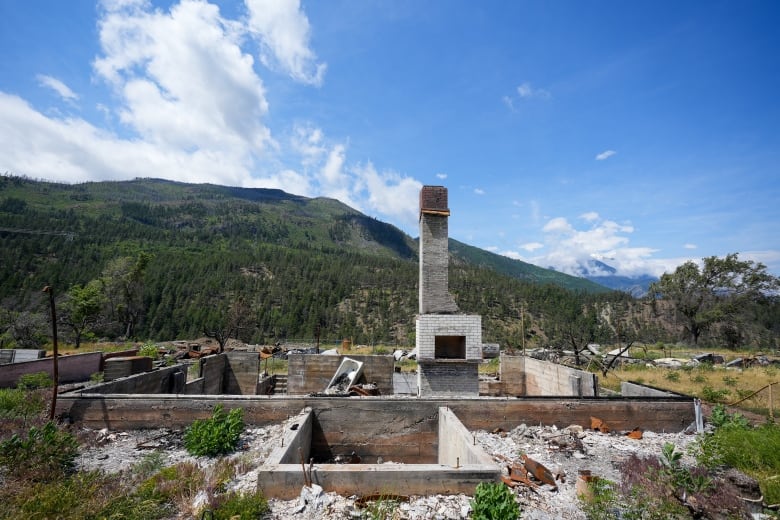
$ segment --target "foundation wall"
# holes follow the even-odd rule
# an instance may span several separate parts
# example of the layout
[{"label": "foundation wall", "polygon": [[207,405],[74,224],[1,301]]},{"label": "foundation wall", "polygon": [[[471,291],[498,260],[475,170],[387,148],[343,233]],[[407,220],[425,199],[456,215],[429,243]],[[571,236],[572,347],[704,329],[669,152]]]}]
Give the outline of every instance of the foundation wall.
[{"label": "foundation wall", "polygon": [[359,382],[375,383],[381,395],[393,395],[393,385],[394,358],[390,356],[369,355],[365,356],[340,356],[293,354],[288,357],[287,395],[305,395],[324,391],[339,367],[344,357],[348,357],[357,361],[363,362],[363,372]]},{"label": "foundation wall", "polygon": [[[401,399],[374,397],[348,398],[331,398],[248,396],[211,396],[161,395],[151,399],[146,395],[137,395],[61,394],[57,402],[57,413],[65,415],[89,428],[132,429],[157,427],[162,424],[174,428],[187,427],[194,419],[210,417],[216,404],[221,404],[227,409],[243,407],[245,423],[259,426],[281,422],[308,406],[313,409],[321,430],[339,432],[327,441],[331,446],[366,443],[366,431],[377,432],[376,427],[367,428],[366,422],[380,423],[397,438],[420,436],[434,437],[439,406],[447,406],[469,430],[501,428],[508,431],[522,423],[550,425],[561,427],[577,424],[589,429],[591,416],[599,417],[617,431],[628,431],[638,427],[648,431],[682,431],[694,421],[693,398],[555,398],[533,397],[518,399],[482,397],[474,399]],[[382,442],[381,432],[369,441],[373,443]]]},{"label": "foundation wall", "polygon": [[257,391],[259,367],[259,358],[257,352],[232,351],[226,353],[226,365],[224,373],[223,389],[222,393],[232,395],[254,395]]},{"label": "foundation wall", "polygon": [[89,393],[110,394],[173,394],[185,391],[186,368],[180,364],[175,366],[162,368],[148,372],[141,373],[89,387]]},{"label": "foundation wall", "polygon": [[438,463],[454,467],[466,465],[479,465],[490,466],[494,465],[492,459],[480,448],[473,441],[473,437],[451,410],[445,407],[440,407],[438,411],[439,415],[438,430]]},{"label": "foundation wall", "polygon": [[[58,356],[58,374],[59,382],[63,384],[88,381],[91,375],[101,371],[102,356],[100,352]],[[53,378],[53,357],[41,359],[0,365],[0,388],[8,388],[13,387],[22,375],[40,372],[45,372]]]},{"label": "foundation wall", "polygon": [[625,381],[621,383],[621,395],[625,397],[676,397],[680,395],[675,393],[636,383]]},{"label": "foundation wall", "polygon": [[[365,456],[361,464],[307,464],[306,469],[310,474],[312,482],[321,486],[326,490],[345,495],[393,494],[414,495],[471,493],[480,482],[500,480],[500,470],[479,447],[471,447],[468,433],[452,412],[443,408],[438,408],[438,435],[443,439],[438,445],[453,444],[444,451],[445,460],[438,460],[429,464],[421,464],[417,461],[402,465],[396,464],[365,464]],[[259,471],[257,477],[258,488],[268,497],[287,499],[296,498],[303,483],[303,469],[300,460],[306,461],[305,449],[310,431],[306,425],[312,423],[313,414],[307,409],[300,418],[295,416],[286,422],[284,447],[275,447]],[[475,462],[466,464],[462,462],[460,456]]]},{"label": "foundation wall", "polygon": [[595,374],[558,364],[523,356],[509,356],[501,355],[500,377],[503,388],[503,395],[514,396],[562,396],[593,397],[598,396],[598,380]]},{"label": "foundation wall", "polygon": [[203,379],[203,394],[213,395],[223,393],[225,371],[227,364],[227,358],[225,354],[220,354],[216,355],[208,356],[200,358],[200,375]]}]

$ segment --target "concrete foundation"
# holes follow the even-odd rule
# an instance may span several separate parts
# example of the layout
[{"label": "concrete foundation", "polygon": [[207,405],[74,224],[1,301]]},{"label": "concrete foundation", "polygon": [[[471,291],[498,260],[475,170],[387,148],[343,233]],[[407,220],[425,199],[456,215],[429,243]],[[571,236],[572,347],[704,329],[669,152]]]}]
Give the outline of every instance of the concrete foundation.
[{"label": "concrete foundation", "polygon": [[291,354],[288,359],[287,395],[305,395],[324,391],[345,357],[350,358],[363,363],[363,373],[358,383],[375,383],[380,395],[393,395],[393,382],[394,360],[393,356],[365,355],[333,356],[324,355]]},{"label": "concrete foundation", "polygon": [[[313,450],[310,446],[315,443],[315,434],[318,428],[314,410],[310,408],[288,421],[283,446],[275,447],[266,463],[258,472],[258,487],[265,496],[292,500],[300,494],[300,486],[304,484],[304,470],[310,476],[311,482],[343,495],[390,494],[414,495],[472,493],[479,482],[498,481],[502,472],[480,447],[474,446],[470,435],[452,411],[442,406],[437,411],[438,426],[437,430],[438,450],[436,460],[427,464],[413,460],[404,464],[376,463],[373,456],[369,463],[350,464],[311,463]],[[364,462],[368,457],[358,448],[350,451]],[[421,438],[419,450],[425,452],[425,443]],[[375,428],[381,433],[383,425],[375,424]],[[388,462],[397,462],[396,458],[384,458]],[[321,432],[326,438],[329,432]]]}]

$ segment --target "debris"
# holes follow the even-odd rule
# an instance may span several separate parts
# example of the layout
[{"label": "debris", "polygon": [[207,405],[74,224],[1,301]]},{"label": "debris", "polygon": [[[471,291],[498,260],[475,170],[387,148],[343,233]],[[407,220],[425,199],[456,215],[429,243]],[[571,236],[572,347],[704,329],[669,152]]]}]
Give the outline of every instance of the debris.
[{"label": "debris", "polygon": [[643,436],[643,431],[639,428],[634,428],[634,429],[626,433],[626,437],[637,440],[641,440]]},{"label": "debris", "polygon": [[362,373],[363,367],[363,363],[353,359],[346,357],[341,361],[341,363],[333,377],[324,391],[328,395],[347,395],[350,387],[354,385]]},{"label": "debris", "polygon": [[526,470],[536,478],[536,479],[557,489],[557,484],[551,471],[542,464],[523,454],[522,456],[523,464]]},{"label": "debris", "polygon": [[591,429],[599,431],[602,433],[609,433],[610,429],[608,425],[600,419],[595,417],[591,416]]}]

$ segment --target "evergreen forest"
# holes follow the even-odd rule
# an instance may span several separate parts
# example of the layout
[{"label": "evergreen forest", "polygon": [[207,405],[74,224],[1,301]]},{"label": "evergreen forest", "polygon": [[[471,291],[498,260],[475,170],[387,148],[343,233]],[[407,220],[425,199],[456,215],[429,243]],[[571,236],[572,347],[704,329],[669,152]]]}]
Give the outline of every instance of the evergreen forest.
[{"label": "evergreen forest", "polygon": [[[62,184],[6,175],[0,177],[0,344],[4,347],[38,346],[49,341],[49,295],[42,290],[48,286],[55,296],[60,332],[66,341],[119,340],[161,341],[194,338],[219,330],[251,344],[319,340],[326,343],[348,339],[356,343],[413,347],[418,271],[416,240],[395,227],[369,217],[333,199],[300,197],[277,190],[238,188],[147,179],[129,181]],[[587,281],[490,253],[450,239],[449,285],[461,311],[483,315],[483,341],[509,349],[553,346],[577,351],[594,342],[621,345],[637,342],[653,343],[686,339],[685,322],[678,319],[668,301],[657,298],[641,300]],[[775,294],[749,304],[727,324],[715,320],[697,338],[700,344],[721,344],[727,331],[740,347],[777,348],[780,331],[780,307]]]}]

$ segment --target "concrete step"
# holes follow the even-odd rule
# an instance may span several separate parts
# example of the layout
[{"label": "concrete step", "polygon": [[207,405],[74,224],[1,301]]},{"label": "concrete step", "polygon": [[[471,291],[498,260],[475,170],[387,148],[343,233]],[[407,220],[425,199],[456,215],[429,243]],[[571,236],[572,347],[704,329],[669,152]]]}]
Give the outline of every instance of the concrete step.
[{"label": "concrete step", "polygon": [[287,375],[277,375],[276,378],[275,386],[274,390],[274,394],[287,394]]}]

